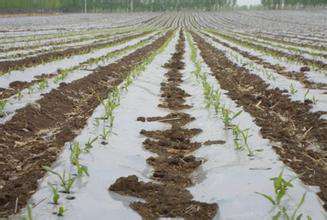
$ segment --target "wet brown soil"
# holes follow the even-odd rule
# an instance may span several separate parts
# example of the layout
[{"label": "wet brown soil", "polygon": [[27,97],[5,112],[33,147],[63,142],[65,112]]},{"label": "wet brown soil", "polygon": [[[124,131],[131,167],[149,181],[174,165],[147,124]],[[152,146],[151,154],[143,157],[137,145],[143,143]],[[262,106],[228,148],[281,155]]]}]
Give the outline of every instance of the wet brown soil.
[{"label": "wet brown soil", "polygon": [[181,217],[187,219],[212,219],[216,214],[219,206],[215,203],[211,204],[194,201],[193,197],[186,188],[193,185],[192,178],[192,173],[199,168],[204,161],[191,155],[193,151],[201,147],[201,143],[191,142],[193,137],[202,132],[201,129],[194,128],[189,129],[183,127],[196,119],[188,114],[181,111],[193,107],[185,104],[185,98],[191,96],[180,88],[180,83],[183,82],[181,70],[185,67],[183,60],[185,41],[183,31],[181,31],[179,40],[176,46],[176,51],[168,63],[164,67],[168,69],[166,76],[166,81],[161,84],[161,92],[162,102],[159,107],[169,109],[171,113],[163,117],[140,117],[136,119],[141,122],[152,122],[156,121],[171,125],[170,129],[150,131],[141,130],[141,134],[147,138],[143,143],[144,148],[158,155],[147,159],[147,163],[153,167],[152,182],[145,182],[141,181],[135,176],[122,177],[116,180],[116,182],[110,186],[109,190],[124,195],[142,198],[145,202],[134,202],[130,204],[130,207],[140,214],[145,219],[157,219],[161,217]]},{"label": "wet brown soil", "polygon": [[268,85],[258,76],[250,73],[244,68],[238,66],[229,61],[225,54],[208,43],[196,34],[192,33],[195,40],[207,65],[209,66],[213,74],[219,82],[222,89],[228,91],[228,95],[239,105],[243,107],[245,111],[251,114],[255,118],[255,122],[261,129],[261,133],[263,137],[273,141],[275,150],[279,155],[281,160],[299,174],[299,178],[309,185],[315,185],[320,187],[321,191],[318,195],[324,202],[324,207],[327,208],[327,125],[326,120],[321,119],[321,115],[327,112],[318,112],[314,113],[310,112],[311,107],[309,103],[304,103],[291,101],[288,95],[283,94],[282,90],[276,89],[268,89]]},{"label": "wet brown soil", "polygon": [[257,56],[252,55],[249,53],[245,51],[243,51],[236,47],[234,47],[211,36],[207,34],[204,34],[209,37],[214,41],[220,44],[237,52],[243,56],[249,59],[257,64],[262,65],[264,68],[273,70],[277,73],[290,79],[299,81],[304,86],[309,89],[327,89],[327,84],[310,81],[305,72],[310,71],[310,68],[306,66],[302,67],[299,72],[295,71],[288,71],[285,66],[283,66],[276,64],[272,64]]},{"label": "wet brown soil", "polygon": [[80,132],[84,127],[95,109],[114,87],[120,84],[135,67],[160,48],[171,36],[173,32],[169,32],[163,36],[159,38],[152,43],[135,51],[112,64],[97,69],[89,75],[81,79],[74,81],[71,84],[61,83],[58,89],[53,90],[35,103],[18,110],[11,120],[0,127],[0,218],[8,216],[14,213],[16,201],[18,210],[25,206],[27,201],[36,190],[38,186],[38,180],[44,176],[45,172],[41,166],[51,166],[63,148],[64,144],[73,140]]},{"label": "wet brown soil", "polygon": [[147,31],[142,33],[129,36],[120,38],[119,39],[108,42],[103,42],[95,44],[83,46],[78,48],[70,48],[65,50],[45,53],[43,54],[31,57],[24,58],[20,60],[12,61],[4,61],[0,62],[0,73],[5,73],[9,71],[14,69],[18,69],[35,66],[43,63],[52,61],[58,59],[66,58],[74,55],[87,53],[95,49],[99,49],[103,47],[120,43],[129,41],[135,38],[142,37],[152,32]]},{"label": "wet brown soil", "polygon": [[234,38],[234,37],[220,33],[216,32],[214,33],[225,38],[229,39],[242,45],[245,45],[252,48],[257,49],[261,51],[264,51],[265,53],[272,54],[277,57],[283,57],[289,60],[293,60],[307,66],[314,66],[318,68],[323,70],[327,70],[327,64],[321,61],[312,59],[309,59],[297,54],[291,54],[280,51],[275,49],[269,48],[246,41]]},{"label": "wet brown soil", "polygon": [[22,81],[15,81],[9,84],[9,88],[7,89],[0,90],[0,100],[2,99],[6,99],[12,96],[33,85],[48,79],[55,77],[58,74],[56,73],[51,73],[49,74],[43,74],[36,77],[35,78],[35,79],[30,82]]}]

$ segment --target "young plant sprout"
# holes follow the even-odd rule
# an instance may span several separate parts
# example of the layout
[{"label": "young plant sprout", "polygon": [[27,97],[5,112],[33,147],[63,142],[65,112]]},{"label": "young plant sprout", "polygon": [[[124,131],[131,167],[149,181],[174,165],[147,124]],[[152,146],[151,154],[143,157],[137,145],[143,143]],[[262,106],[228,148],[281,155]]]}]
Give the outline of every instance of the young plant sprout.
[{"label": "young plant sprout", "polygon": [[3,99],[4,100],[0,100],[0,117],[3,117],[5,114],[5,108],[7,104],[7,100]]},{"label": "young plant sprout", "polygon": [[58,190],[53,184],[49,183],[48,182],[49,187],[50,187],[53,194],[52,197],[52,203],[57,205],[59,204],[59,200],[60,196]]},{"label": "young plant sprout", "polygon": [[89,150],[93,148],[93,144],[98,140],[98,137],[96,137],[92,139],[90,137],[87,143],[86,143],[84,148],[83,151],[84,153],[88,153],[91,151]]},{"label": "young plant sprout", "polygon": [[101,118],[95,118],[95,119],[94,123],[93,123],[95,127],[99,127]]},{"label": "young plant sprout", "polygon": [[34,90],[34,88],[35,87],[31,86],[29,87],[28,88],[28,94],[32,94]]},{"label": "young plant sprout", "polygon": [[233,140],[235,147],[236,150],[242,150],[243,148],[241,143],[240,142],[240,138],[241,130],[238,125],[234,125],[232,128],[233,136]]},{"label": "young plant sprout", "polygon": [[293,96],[294,95],[298,92],[297,90],[291,82],[290,88],[290,92]]},{"label": "young plant sprout", "polygon": [[211,107],[212,103],[213,93],[214,92],[212,87],[206,80],[202,82],[204,97],[205,95],[206,104],[206,108],[207,108]]},{"label": "young plant sprout", "polygon": [[248,152],[248,156],[254,156],[254,154],[250,147],[248,143],[248,138],[250,137],[249,133],[249,129],[244,129],[246,130],[242,130],[241,133],[243,139],[244,145],[245,149],[246,148]]},{"label": "young plant sprout", "polygon": [[273,196],[262,193],[256,192],[258,194],[264,197],[274,205],[280,205],[281,203],[281,202],[286,194],[287,190],[291,187],[293,187],[292,182],[295,178],[291,179],[287,181],[283,178],[283,171],[277,176],[279,177],[274,177],[270,179],[273,181],[274,191],[275,194]]},{"label": "young plant sprout", "polygon": [[74,165],[77,171],[77,176],[79,177],[83,177],[84,175],[89,176],[88,169],[88,167],[83,165],[82,166],[78,160]]},{"label": "young plant sprout", "polygon": [[102,134],[100,135],[103,140],[107,140],[109,138],[110,132],[110,128],[108,128],[104,126]]},{"label": "young plant sprout", "polygon": [[57,214],[59,216],[64,216],[64,214],[66,211],[65,207],[63,206],[65,205],[61,205],[58,209]]},{"label": "young plant sprout", "polygon": [[71,193],[71,189],[75,181],[75,177],[74,179],[71,174],[66,175],[66,171],[63,172],[63,174],[59,174],[59,173],[53,170],[49,167],[47,166],[43,166],[43,169],[55,175],[59,178],[62,189],[63,187],[63,192],[67,194],[69,194]]},{"label": "young plant sprout", "polygon": [[74,165],[76,165],[78,163],[80,156],[82,152],[82,150],[79,143],[77,142],[73,143],[70,147],[71,152],[70,159],[71,163]]},{"label": "young plant sprout", "polygon": [[70,146],[71,153],[70,158],[71,164],[76,168],[77,172],[77,176],[80,177],[84,176],[85,175],[89,176],[88,169],[86,166],[80,164],[80,156],[83,151],[80,146],[80,144],[75,142],[75,143],[72,144],[72,146]]},{"label": "young plant sprout", "polygon": [[318,98],[317,100],[315,96],[311,96],[313,97],[310,99],[313,103],[313,104],[317,104],[318,102]]},{"label": "young plant sprout", "polygon": [[48,82],[44,79],[42,80],[38,83],[38,89],[41,90],[45,90],[48,86]]},{"label": "young plant sprout", "polygon": [[304,100],[308,100],[312,101],[313,104],[317,104],[318,101],[315,96],[309,97],[308,94],[309,96],[309,91],[311,90],[308,89],[305,94],[304,96]]},{"label": "young plant sprout", "polygon": [[[248,143],[248,138],[250,137],[249,133],[249,129],[242,130],[238,125],[232,124],[232,121],[240,115],[243,111],[241,110],[235,113],[230,110],[221,104],[221,96],[222,94],[220,90],[214,90],[212,85],[208,82],[206,74],[201,73],[201,67],[196,59],[197,55],[195,46],[191,40],[191,37],[188,33],[188,39],[191,49],[191,59],[194,64],[197,70],[193,72],[201,81],[202,86],[205,99],[206,108],[213,107],[216,113],[221,115],[220,116],[224,123],[226,127],[230,127],[232,129],[234,145],[236,150],[241,150],[246,149],[248,152],[248,156],[253,156],[254,154],[250,147]],[[250,64],[253,69],[256,65]],[[235,56],[236,59],[240,59],[241,57]],[[244,61],[239,60],[240,63]]]},{"label": "young plant sprout", "polygon": [[234,114],[228,109],[224,107],[221,108],[222,119],[226,127],[230,127],[232,124],[231,125],[232,121],[233,120],[239,116],[243,111],[241,110]]},{"label": "young plant sprout", "polygon": [[131,85],[133,81],[133,77],[130,75],[128,75],[122,88],[124,88],[122,89],[127,91],[129,86]]},{"label": "young plant sprout", "polygon": [[[298,211],[305,201],[306,193],[303,194],[299,202],[293,211],[287,209],[287,207],[282,204],[286,195],[288,190],[293,187],[292,181],[293,182],[297,177],[293,178],[289,180],[285,180],[283,177],[283,171],[281,171],[279,175],[276,177],[270,179],[273,181],[274,191],[274,195],[270,195],[262,193],[257,192],[255,193],[262,196],[274,206],[278,208],[278,212],[273,217],[274,220],[279,220],[282,216],[282,219],[293,220],[301,220],[303,216],[303,214],[302,213],[298,214]],[[308,220],[313,219],[309,216],[306,216]]]},{"label": "young plant sprout", "polygon": [[18,100],[21,100],[22,96],[23,96],[21,92],[22,91],[19,91],[16,96]]},{"label": "young plant sprout", "polygon": [[120,95],[119,90],[117,87],[112,90],[112,91],[109,95],[109,96],[106,100],[102,102],[104,107],[105,107],[105,113],[103,117],[101,118],[104,120],[109,120],[109,124],[111,128],[113,126],[114,118],[115,118],[113,113],[115,109],[119,106],[120,102]]},{"label": "young plant sprout", "polygon": [[61,81],[62,81],[66,78],[68,74],[72,69],[67,69],[63,70],[58,70],[58,74],[55,78],[54,81],[56,84],[60,82]]},{"label": "young plant sprout", "polygon": [[213,105],[214,108],[216,113],[219,113],[221,109],[221,93],[218,89],[217,91],[214,91],[212,95]]},{"label": "young plant sprout", "polygon": [[27,215],[22,218],[25,220],[33,220],[32,207],[31,203],[30,205],[29,203],[27,206]]}]

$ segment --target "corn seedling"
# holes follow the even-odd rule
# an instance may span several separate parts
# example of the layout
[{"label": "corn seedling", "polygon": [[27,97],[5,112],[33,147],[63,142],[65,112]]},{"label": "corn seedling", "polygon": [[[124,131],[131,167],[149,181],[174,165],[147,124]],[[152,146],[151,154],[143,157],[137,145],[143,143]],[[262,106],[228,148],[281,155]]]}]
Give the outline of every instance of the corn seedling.
[{"label": "corn seedling", "polygon": [[291,84],[290,87],[290,92],[293,96],[294,95],[297,93],[297,89],[295,88],[293,84]]},{"label": "corn seedling", "polygon": [[216,113],[219,113],[221,109],[221,93],[218,89],[217,91],[214,91],[212,95],[213,104],[212,102],[212,104],[214,108]]},{"label": "corn seedling", "polygon": [[40,90],[44,90],[48,87],[48,83],[45,79],[41,81],[38,83],[38,89]]},{"label": "corn seedling", "polygon": [[107,100],[103,102],[103,104],[105,108],[105,114],[103,118],[105,120],[109,120],[109,124],[111,128],[113,126],[114,118],[115,118],[113,113],[115,109],[119,106],[120,100],[120,96],[119,89],[117,88],[115,88],[110,94]]},{"label": "corn seedling", "polygon": [[118,107],[118,105],[114,103],[110,102],[106,104],[110,104],[105,106],[105,113],[103,117],[101,117],[105,120],[109,120],[109,126],[112,127],[113,125],[114,119],[115,117],[113,113],[114,109]]},{"label": "corn seedling", "polygon": [[207,108],[211,107],[212,103],[213,105],[212,100],[213,94],[214,92],[212,86],[206,81],[208,80],[203,80],[202,83],[204,96],[205,98],[206,109]]},{"label": "corn seedling", "polygon": [[318,101],[315,96],[309,97],[309,91],[311,90],[308,89],[305,94],[304,96],[304,100],[308,100],[312,101],[313,104],[317,104]]},{"label": "corn seedling", "polygon": [[72,165],[76,168],[77,172],[77,176],[81,177],[81,176],[85,175],[84,174],[88,176],[88,169],[87,167],[80,164],[80,156],[82,152],[82,148],[81,150],[79,143],[73,143],[73,144],[70,148],[71,152],[70,159]]},{"label": "corn seedling", "polygon": [[129,86],[131,85],[133,81],[133,77],[130,75],[128,75],[122,88],[124,88],[122,89],[127,91]]},{"label": "corn seedling", "polygon": [[60,82],[61,81],[62,81],[66,78],[70,71],[74,70],[76,67],[72,67],[72,68],[61,70],[59,68],[58,73],[59,74],[55,77],[54,81],[56,84]]},{"label": "corn seedling", "polygon": [[94,123],[93,123],[95,127],[99,127],[101,118],[95,118],[95,119]]},{"label": "corn seedling", "polygon": [[115,87],[111,92],[109,97],[113,102],[118,103],[120,102],[120,92],[118,87]]},{"label": "corn seedling", "polygon": [[96,137],[92,139],[90,137],[87,143],[86,143],[84,148],[83,151],[84,153],[88,153],[91,151],[89,150],[93,148],[93,144],[98,140],[98,137]]},{"label": "corn seedling", "polygon": [[313,104],[317,104],[318,102],[318,98],[317,100],[315,96],[311,96],[313,97],[310,99],[313,103]]},{"label": "corn seedling", "polygon": [[22,218],[25,220],[33,220],[32,207],[31,203],[30,205],[29,203],[27,206],[27,215]]},{"label": "corn seedling", "polygon": [[102,134],[100,135],[103,140],[107,140],[109,137],[110,133],[110,129],[105,127],[104,126]]},{"label": "corn seedling", "polygon": [[245,149],[246,148],[248,152],[248,156],[254,156],[254,154],[250,147],[248,143],[248,138],[250,137],[249,133],[249,129],[244,129],[246,130],[242,130],[241,133],[243,139],[244,145]]},{"label": "corn seedling", "polygon": [[5,108],[7,104],[7,100],[0,100],[0,117],[3,117],[5,114]]},{"label": "corn seedling", "polygon": [[63,205],[59,207],[57,213],[58,216],[64,216],[64,214],[66,210],[64,206],[65,205]]},{"label": "corn seedling", "polygon": [[71,189],[75,181],[75,177],[74,179],[71,174],[66,175],[66,171],[63,172],[63,174],[59,174],[59,173],[53,170],[49,167],[47,166],[43,166],[43,169],[53,174],[59,178],[62,189],[63,187],[63,192],[69,194],[71,193]]},{"label": "corn seedling", "polygon": [[23,96],[21,92],[22,91],[19,91],[16,96],[18,100],[21,100],[22,96]]},{"label": "corn seedling", "polygon": [[32,94],[34,90],[33,86],[29,86],[31,87],[28,87],[28,94]]},{"label": "corn seedling", "polygon": [[238,125],[236,125],[232,127],[233,136],[233,140],[235,147],[236,150],[242,150],[243,148],[242,149],[242,144],[240,142],[240,138],[241,130]]},{"label": "corn seedling", "polygon": [[[292,181],[297,178],[293,178],[289,180],[285,180],[283,177],[283,172],[282,170],[278,177],[271,178],[272,182],[273,180],[274,191],[274,195],[270,195],[262,193],[256,192],[256,194],[258,194],[262,196],[266,199],[274,206],[278,207],[279,210],[276,215],[272,216],[274,220],[279,220],[282,216],[282,219],[293,220],[301,220],[303,216],[303,214],[298,214],[298,211],[305,201],[306,193],[303,194],[299,202],[296,206],[293,212],[292,211],[290,215],[286,207],[282,205],[283,200],[289,188],[293,187],[292,182]],[[312,219],[310,216],[306,216],[308,220]]]},{"label": "corn seedling", "polygon": [[48,184],[51,189],[53,195],[52,196],[52,203],[57,205],[60,197],[58,190],[55,186],[50,183],[48,183]]},{"label": "corn seedling", "polygon": [[74,165],[75,169],[76,167],[77,172],[77,176],[80,177],[85,176],[83,175],[89,176],[88,169],[88,167],[83,165],[82,166],[78,160]]},{"label": "corn seedling", "polygon": [[79,143],[76,142],[74,143],[70,146],[71,156],[70,154],[70,159],[71,163],[75,166],[78,162],[81,154],[82,152],[82,150]]},{"label": "corn seedling", "polygon": [[224,107],[221,108],[222,119],[226,127],[227,127],[231,126],[232,120],[233,120],[239,116],[242,112],[242,110],[241,110],[238,112],[234,114],[228,109]]},{"label": "corn seedling", "polygon": [[274,196],[268,195],[263,193],[255,192],[258,194],[262,196],[272,203],[272,204],[277,206],[280,205],[282,200],[286,194],[287,190],[291,187],[293,187],[292,182],[295,179],[285,180],[283,177],[283,170],[278,176],[270,179],[273,181],[274,191]]}]

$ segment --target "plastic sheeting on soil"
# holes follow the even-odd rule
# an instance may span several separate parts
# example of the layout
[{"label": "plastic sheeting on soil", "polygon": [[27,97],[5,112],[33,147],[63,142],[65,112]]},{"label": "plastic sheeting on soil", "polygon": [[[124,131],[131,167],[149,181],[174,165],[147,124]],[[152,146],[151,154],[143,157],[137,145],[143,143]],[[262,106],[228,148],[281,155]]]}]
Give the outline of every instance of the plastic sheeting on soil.
[{"label": "plastic sheeting on soil", "polygon": [[[264,68],[262,65],[259,65],[247,58],[246,58],[237,52],[218,43],[209,38],[204,36],[205,39],[218,49],[224,52],[227,58],[232,62],[247,69],[251,73],[257,75],[270,85],[269,87],[274,89],[278,87],[282,90],[286,89],[289,91],[292,85],[297,92],[294,94],[288,93],[293,101],[299,101],[304,102],[304,98],[306,97],[306,92],[308,98],[314,98],[318,100],[313,106],[312,111],[325,111],[327,108],[327,98],[326,94],[322,94],[326,91],[324,90],[314,89],[308,90],[301,85],[299,81],[289,79],[279,74],[272,70]],[[275,79],[270,78],[269,74],[273,76]]]},{"label": "plastic sheeting on soil", "polygon": [[[87,69],[81,67],[81,68],[68,74],[64,80],[59,83],[55,83],[55,78],[48,80],[48,86],[42,90],[34,89],[32,93],[27,89],[22,90],[20,98],[15,95],[7,99],[7,103],[5,107],[4,112],[6,112],[6,116],[1,118],[0,119],[0,125],[11,119],[15,113],[15,111],[26,106],[28,104],[33,103],[41,98],[43,93],[44,94],[48,93],[52,90],[59,87],[60,83],[69,83],[84,77],[92,73],[93,69],[99,66],[104,66],[114,62],[125,55],[127,53],[111,58],[100,61],[98,64],[93,64],[89,65]],[[107,54],[116,50],[122,49],[128,46],[135,45],[141,41],[148,38],[149,36],[143,38],[135,39],[123,44],[106,49],[100,53],[93,57],[99,57]],[[150,43],[157,38],[156,37],[150,41]],[[87,57],[92,58],[89,54]],[[128,53],[131,53],[130,50]],[[160,35],[156,36],[159,37]],[[68,61],[65,62],[69,63]]]},{"label": "plastic sheeting on soil", "polygon": [[[196,139],[196,141],[217,140],[223,140],[227,142],[223,145],[219,145],[203,146],[197,151],[195,157],[204,157],[207,161],[194,177],[197,181],[197,184],[189,189],[196,200],[213,203],[214,202],[218,203],[220,209],[219,214],[215,219],[226,220],[254,220],[271,219],[272,204],[266,201],[263,197],[254,193],[258,192],[270,194],[273,192],[273,184],[270,178],[275,177],[284,169],[284,176],[289,179],[297,175],[287,168],[278,158],[268,140],[262,138],[259,132],[259,127],[255,125],[252,118],[248,113],[244,112],[232,122],[235,124],[239,124],[242,129],[250,128],[250,132],[249,145],[255,150],[259,149],[263,152],[257,152],[254,158],[247,157],[247,151],[238,151],[234,149],[233,139],[231,130],[226,130],[222,121],[215,115],[214,111],[208,111],[205,107],[201,86],[190,73],[194,70],[194,66],[190,61],[190,59],[186,59],[185,79],[183,89],[188,93],[192,95],[188,100],[194,107],[186,112],[197,118],[194,122],[191,122],[189,126],[202,128],[203,132]],[[298,203],[304,192],[307,192],[305,203],[300,210],[305,215],[310,215],[313,219],[322,220],[326,218],[326,214],[316,193],[320,189],[303,185],[299,179],[293,182],[294,187],[289,190],[287,198],[289,205],[293,206]],[[221,98],[221,102],[234,112],[241,110],[232,100],[225,95],[226,91],[221,90],[223,94]],[[220,89],[217,80],[208,73],[208,80],[216,89]],[[207,65],[203,64],[202,71],[209,73],[211,72]],[[188,45],[186,51],[186,56],[190,57],[190,50]]]},{"label": "plastic sheeting on soil", "polygon": [[[123,92],[120,105],[115,112],[115,120],[113,130],[107,145],[102,145],[100,140],[91,151],[91,153],[83,156],[82,161],[83,165],[88,165],[90,176],[84,178],[75,185],[72,195],[77,197],[73,200],[60,199],[68,210],[63,219],[137,219],[141,217],[129,207],[129,200],[114,193],[109,193],[108,188],[118,177],[136,174],[142,180],[149,180],[150,172],[146,160],[151,154],[143,149],[142,144],[144,138],[138,133],[143,129],[161,129],[169,126],[159,123],[155,123],[147,124],[136,121],[137,117],[147,115],[151,116],[166,115],[166,110],[158,109],[160,90],[160,84],[164,77],[165,69],[161,67],[163,63],[169,60],[174,49],[177,39],[176,35],[161,55],[160,53],[140,76],[136,78],[132,85],[129,87],[127,92]],[[39,189],[32,198],[33,202],[37,203],[41,200],[46,199],[33,209],[33,213],[36,219],[57,219],[58,217],[52,214],[56,210],[53,205],[48,203],[51,196],[51,192],[46,182],[55,182],[56,178],[51,175],[43,179]],[[80,135],[74,140],[80,143],[86,143],[88,139],[102,134],[103,123],[98,126],[94,125],[95,118],[103,116],[104,109],[101,104],[95,111]],[[69,146],[67,145],[64,151],[54,166],[54,169],[59,171],[64,169],[64,167],[70,167],[69,157],[70,155]]]}]

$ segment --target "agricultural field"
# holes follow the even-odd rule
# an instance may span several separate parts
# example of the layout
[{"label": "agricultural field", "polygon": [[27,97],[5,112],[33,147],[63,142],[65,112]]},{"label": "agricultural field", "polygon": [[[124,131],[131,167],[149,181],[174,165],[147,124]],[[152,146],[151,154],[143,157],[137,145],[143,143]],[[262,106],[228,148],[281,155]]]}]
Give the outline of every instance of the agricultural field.
[{"label": "agricultural field", "polygon": [[0,16],[0,219],[100,219],[154,219],[163,218],[241,220],[283,219],[288,220],[327,220],[327,10],[313,10],[235,11],[213,12],[69,14],[42,16]]}]

